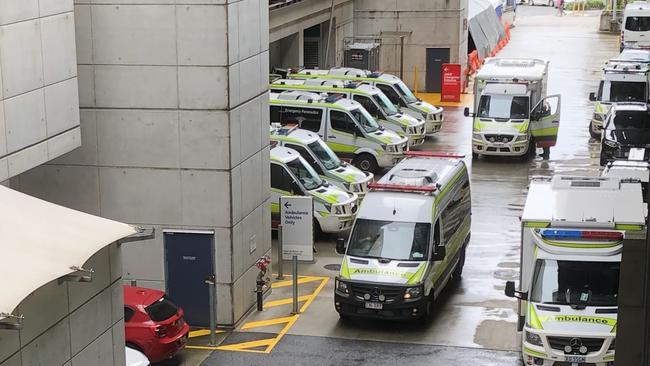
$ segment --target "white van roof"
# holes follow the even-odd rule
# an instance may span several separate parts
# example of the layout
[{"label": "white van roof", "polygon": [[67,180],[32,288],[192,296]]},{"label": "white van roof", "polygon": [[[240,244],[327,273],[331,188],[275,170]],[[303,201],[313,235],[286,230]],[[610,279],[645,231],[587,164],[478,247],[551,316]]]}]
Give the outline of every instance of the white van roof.
[{"label": "white van roof", "polygon": [[361,104],[353,100],[336,96],[328,96],[305,91],[300,91],[288,90],[280,93],[269,93],[269,97],[271,101],[297,101],[302,102],[306,105],[313,103],[322,103],[333,104],[348,111],[355,109],[360,108]]},{"label": "white van roof", "polygon": [[511,58],[487,58],[484,64],[479,70],[476,77],[478,79],[514,79],[535,81],[543,79],[548,71],[548,61],[537,59]]},{"label": "white van roof", "polygon": [[644,11],[650,10],[650,4],[646,1],[634,1],[629,3],[625,6],[624,15],[627,16],[628,12],[636,14],[635,10],[639,10]]},{"label": "white van roof", "polygon": [[408,222],[432,222],[432,211],[438,192],[455,177],[458,172],[465,168],[461,159],[455,158],[442,158],[414,157],[403,160],[394,167],[377,182],[378,185],[388,185],[422,187],[432,187],[434,190],[432,194],[424,194],[420,192],[400,191],[399,188],[390,190],[372,189],[367,194],[362,203],[357,218],[365,219]]},{"label": "white van roof", "polygon": [[522,221],[533,221],[550,222],[552,227],[589,227],[614,228],[615,224],[631,224],[644,225],[645,221],[641,187],[640,183],[623,180],[613,177],[592,177],[557,175],[550,179],[536,179],[531,182],[523,214]]}]

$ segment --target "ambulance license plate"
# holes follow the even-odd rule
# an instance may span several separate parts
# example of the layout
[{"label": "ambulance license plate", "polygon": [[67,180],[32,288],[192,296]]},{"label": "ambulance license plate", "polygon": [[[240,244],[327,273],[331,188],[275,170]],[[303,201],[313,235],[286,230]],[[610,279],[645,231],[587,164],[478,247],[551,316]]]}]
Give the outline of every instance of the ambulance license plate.
[{"label": "ambulance license plate", "polygon": [[583,363],[586,361],[586,357],[578,356],[566,356],[566,362],[573,363]]},{"label": "ambulance license plate", "polygon": [[383,309],[383,305],[382,303],[372,302],[365,302],[365,308],[370,309],[380,310]]}]

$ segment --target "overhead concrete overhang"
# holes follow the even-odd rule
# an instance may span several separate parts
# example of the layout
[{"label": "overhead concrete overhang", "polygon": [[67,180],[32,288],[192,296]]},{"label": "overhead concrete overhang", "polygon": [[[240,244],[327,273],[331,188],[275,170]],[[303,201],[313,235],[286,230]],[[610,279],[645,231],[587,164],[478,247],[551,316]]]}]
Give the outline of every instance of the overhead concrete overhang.
[{"label": "overhead concrete overhang", "polygon": [[[281,39],[301,31],[306,28],[322,23],[329,20],[332,7],[332,1],[314,0],[303,0],[299,1],[286,1],[292,6],[274,7],[270,7],[269,18],[269,30],[270,36],[269,41],[274,42]],[[353,0],[334,0],[334,9]]]},{"label": "overhead concrete overhang", "polygon": [[490,52],[494,50],[499,41],[505,34],[505,32],[494,7],[490,0],[469,0],[468,5],[468,14],[469,32],[481,58],[489,56]]},{"label": "overhead concrete overhang", "polygon": [[2,261],[0,268],[0,321],[7,320],[18,305],[30,294],[47,283],[56,279],[77,277],[77,280],[89,280],[92,273],[91,269],[84,269],[83,265],[95,253],[110,244],[140,231],[136,227],[77,211],[47,202],[0,185],[0,254]]}]

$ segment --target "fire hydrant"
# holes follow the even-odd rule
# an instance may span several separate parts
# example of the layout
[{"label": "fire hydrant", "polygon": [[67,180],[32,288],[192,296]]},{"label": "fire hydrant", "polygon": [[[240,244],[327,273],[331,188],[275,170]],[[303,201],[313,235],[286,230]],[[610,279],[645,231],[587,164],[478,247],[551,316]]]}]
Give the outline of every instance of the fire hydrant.
[{"label": "fire hydrant", "polygon": [[270,281],[270,277],[265,277],[267,272],[268,267],[271,263],[271,260],[269,256],[264,256],[257,260],[255,265],[260,271],[257,276],[256,283],[256,291],[255,289],[257,300],[257,311],[263,311],[263,295],[264,291],[268,288]]}]

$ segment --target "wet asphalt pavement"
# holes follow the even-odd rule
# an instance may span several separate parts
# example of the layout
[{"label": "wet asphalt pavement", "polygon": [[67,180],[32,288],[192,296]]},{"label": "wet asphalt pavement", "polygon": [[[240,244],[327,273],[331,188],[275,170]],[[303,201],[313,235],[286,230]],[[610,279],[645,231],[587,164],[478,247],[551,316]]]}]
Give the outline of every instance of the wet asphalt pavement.
[{"label": "wet asphalt pavement", "polygon": [[333,238],[317,243],[318,251],[316,264],[301,265],[301,274],[328,276],[332,278],[315,300],[270,354],[216,351],[202,365],[335,365],[352,362],[356,365],[395,365],[406,362],[410,365],[431,364],[448,365],[520,365],[519,336],[516,331],[516,302],[503,295],[505,280],[518,280],[519,266],[519,217],[522,211],[529,179],[533,176],[579,171],[591,174],[598,174],[598,144],[589,140],[587,125],[593,109],[587,98],[589,92],[596,90],[604,61],[617,55],[617,37],[598,33],[598,13],[557,17],[553,8],[520,6],[510,43],[499,53],[498,57],[531,57],[551,60],[548,94],[562,94],[562,114],[558,145],[551,150],[550,158],[545,160],[538,156],[525,162],[514,159],[494,158],[471,161],[471,120],[462,116],[462,108],[446,108],[446,121],[442,131],[418,150],[454,152],[467,154],[466,162],[471,169],[473,222],[471,240],[461,283],[448,287],[436,306],[437,316],[429,323],[392,322],[364,320],[340,321],[333,305],[333,279],[338,271],[328,269],[340,263],[340,257],[333,252]]}]

